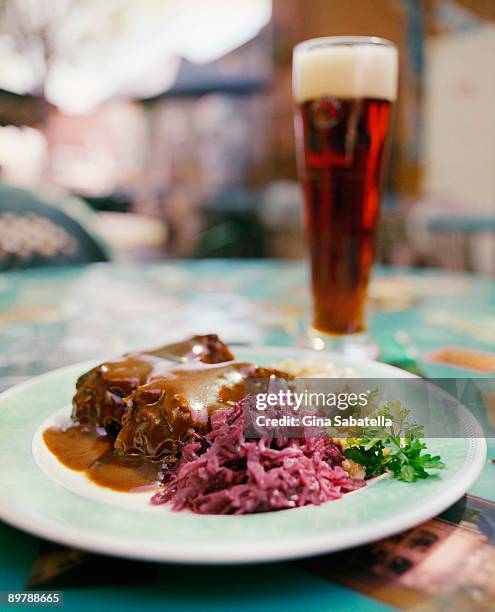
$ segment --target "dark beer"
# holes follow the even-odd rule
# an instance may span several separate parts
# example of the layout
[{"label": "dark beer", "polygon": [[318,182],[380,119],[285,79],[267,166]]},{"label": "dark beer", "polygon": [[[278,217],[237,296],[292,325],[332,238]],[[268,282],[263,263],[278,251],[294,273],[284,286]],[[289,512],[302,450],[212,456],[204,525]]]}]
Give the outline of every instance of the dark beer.
[{"label": "dark beer", "polygon": [[380,205],[381,186],[385,169],[387,143],[392,103],[395,98],[397,75],[397,54],[394,45],[370,39],[344,39],[317,39],[297,46],[294,58],[294,92],[296,104],[296,135],[299,171],[304,192],[306,229],[310,255],[313,299],[313,330],[332,336],[342,336],[366,332],[365,309],[368,285],[373,259],[373,247]]},{"label": "dark beer", "polygon": [[385,151],[391,106],[389,101],[368,99],[340,100],[327,97],[319,100],[306,101],[298,109],[298,128],[302,133],[299,140],[302,150],[299,154],[301,179],[304,191],[306,227],[311,263],[312,287],[314,303],[313,327],[328,334],[349,334],[365,331],[365,307],[368,283],[373,259],[373,246],[380,201],[380,190],[384,171]]}]

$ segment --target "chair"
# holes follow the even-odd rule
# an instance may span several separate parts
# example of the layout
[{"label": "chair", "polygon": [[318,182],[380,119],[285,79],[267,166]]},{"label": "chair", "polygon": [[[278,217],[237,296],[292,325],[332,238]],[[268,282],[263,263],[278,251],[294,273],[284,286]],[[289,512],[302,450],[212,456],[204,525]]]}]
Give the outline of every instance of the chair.
[{"label": "chair", "polygon": [[97,235],[91,227],[95,222],[95,214],[80,200],[70,197],[49,197],[0,183],[0,271],[29,268],[40,266],[56,266],[82,264],[109,260],[111,255],[110,249]]}]

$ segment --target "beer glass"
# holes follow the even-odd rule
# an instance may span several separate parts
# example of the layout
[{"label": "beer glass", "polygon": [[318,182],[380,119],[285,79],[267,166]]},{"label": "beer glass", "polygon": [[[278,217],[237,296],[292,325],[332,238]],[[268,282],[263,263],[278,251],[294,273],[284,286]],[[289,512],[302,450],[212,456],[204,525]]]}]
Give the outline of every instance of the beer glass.
[{"label": "beer glass", "polygon": [[374,37],[345,37],[314,38],[295,46],[293,58],[293,89],[295,105],[295,123],[298,170],[304,193],[306,232],[310,258],[313,302],[313,316],[309,334],[314,348],[327,348],[360,357],[377,357],[377,349],[367,333],[365,312],[369,279],[372,267],[374,239],[380,204],[381,187],[386,164],[386,152],[392,106],[397,93],[398,56],[396,47],[388,41]]}]

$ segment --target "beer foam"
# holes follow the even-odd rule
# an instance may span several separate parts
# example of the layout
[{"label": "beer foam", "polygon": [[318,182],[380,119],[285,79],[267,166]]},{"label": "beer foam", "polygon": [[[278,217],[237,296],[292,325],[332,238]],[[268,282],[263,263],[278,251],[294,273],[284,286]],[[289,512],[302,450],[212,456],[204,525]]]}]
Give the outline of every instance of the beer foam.
[{"label": "beer foam", "polygon": [[329,44],[330,39],[315,39],[296,46],[293,59],[293,77],[294,99],[299,103],[327,96],[339,98],[369,98],[395,101],[397,94],[398,62],[397,50],[393,45],[374,42],[370,39],[354,39],[358,44],[353,44],[351,39],[340,38]]}]

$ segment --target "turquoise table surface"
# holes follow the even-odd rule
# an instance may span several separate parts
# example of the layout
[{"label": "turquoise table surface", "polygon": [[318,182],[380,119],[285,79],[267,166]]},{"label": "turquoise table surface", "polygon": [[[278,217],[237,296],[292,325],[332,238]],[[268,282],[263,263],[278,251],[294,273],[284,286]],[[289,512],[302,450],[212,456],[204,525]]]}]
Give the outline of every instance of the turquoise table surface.
[{"label": "turquoise table surface", "polygon": [[[156,345],[194,333],[215,332],[228,342],[280,345],[303,345],[309,310],[309,294],[306,266],[290,262],[206,260],[190,262],[168,262],[142,266],[99,264],[79,268],[25,271],[0,275],[0,390],[40,373],[74,362],[105,357],[134,349]],[[153,565],[151,578],[144,584],[101,584],[82,589],[76,585],[65,591],[65,602],[77,610],[109,608],[152,610],[164,609],[191,610],[262,610],[266,609],[369,610],[388,608],[382,603],[316,575],[303,564],[285,563],[241,568],[187,568],[171,565]],[[431,271],[422,272],[377,268],[371,289],[370,328],[381,349],[381,360],[429,374],[425,355],[438,348],[453,345],[495,351],[495,288],[492,280],[470,275]],[[0,523],[0,590],[24,588],[43,542]],[[471,493],[495,502],[495,466],[489,464]],[[495,457],[495,449],[491,440],[489,454]]]}]

